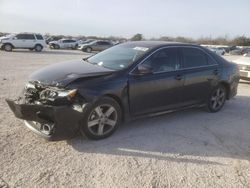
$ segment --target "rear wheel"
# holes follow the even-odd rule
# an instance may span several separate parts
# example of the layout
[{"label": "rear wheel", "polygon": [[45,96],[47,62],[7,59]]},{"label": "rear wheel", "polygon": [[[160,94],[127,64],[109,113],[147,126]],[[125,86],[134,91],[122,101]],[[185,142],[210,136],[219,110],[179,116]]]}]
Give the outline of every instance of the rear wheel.
[{"label": "rear wheel", "polygon": [[4,50],[8,52],[12,51],[13,48],[11,44],[5,44],[3,48]]},{"label": "rear wheel", "polygon": [[37,44],[34,48],[36,52],[41,52],[43,48],[42,46],[38,44],[38,46]]},{"label": "rear wheel", "polygon": [[220,85],[214,89],[211,93],[207,103],[207,107],[210,112],[218,112],[223,107],[226,100],[226,96],[227,92],[225,87],[222,85]]},{"label": "rear wheel", "polygon": [[93,105],[87,110],[86,115],[84,119],[80,128],[82,134],[86,136],[91,139],[95,139],[96,140],[105,138],[113,134],[114,132],[117,128],[121,121],[121,110],[119,105],[116,101],[111,98],[105,97],[100,100]]}]

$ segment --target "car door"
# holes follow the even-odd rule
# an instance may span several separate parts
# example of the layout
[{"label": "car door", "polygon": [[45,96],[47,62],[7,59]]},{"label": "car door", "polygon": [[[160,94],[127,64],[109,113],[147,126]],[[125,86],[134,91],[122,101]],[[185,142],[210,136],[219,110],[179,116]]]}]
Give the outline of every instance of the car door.
[{"label": "car door", "polygon": [[171,47],[159,50],[143,61],[139,66],[150,66],[153,72],[150,74],[139,75],[136,73],[138,68],[136,68],[130,73],[129,80],[129,97],[130,111],[132,115],[137,115],[145,113],[154,112],[180,107],[181,99],[180,97],[182,92],[182,87],[184,83],[184,80],[180,74],[179,70],[180,66],[178,48]]},{"label": "car door", "polygon": [[213,86],[218,82],[219,78],[220,71],[220,67],[214,59],[202,49],[194,47],[182,47],[181,49],[183,70],[182,74],[185,78],[182,96],[183,104],[186,105],[190,105],[204,102],[209,94]]},{"label": "car door", "polygon": [[76,42],[73,40],[69,40],[69,44],[68,48],[72,48],[75,47]]},{"label": "car door", "polygon": [[69,40],[62,40],[61,48],[69,48]]},{"label": "car door", "polygon": [[33,48],[35,44],[36,40],[34,35],[32,34],[18,34],[14,39],[13,43],[16,48]]},{"label": "car door", "polygon": [[102,49],[102,41],[99,41],[95,43],[92,47],[93,50],[96,51],[101,51]]},{"label": "car door", "polygon": [[111,48],[111,43],[106,41],[103,41],[101,45],[101,49],[99,50],[105,50],[109,48],[110,46]]},{"label": "car door", "polygon": [[24,34],[18,34],[13,38],[13,42],[12,42],[15,48],[19,48],[23,47],[22,43],[23,43],[24,40],[25,42],[25,38]]},{"label": "car door", "polygon": [[37,42],[35,37],[34,34],[26,34],[26,38],[25,45],[26,48],[33,48],[35,46],[36,42]]}]

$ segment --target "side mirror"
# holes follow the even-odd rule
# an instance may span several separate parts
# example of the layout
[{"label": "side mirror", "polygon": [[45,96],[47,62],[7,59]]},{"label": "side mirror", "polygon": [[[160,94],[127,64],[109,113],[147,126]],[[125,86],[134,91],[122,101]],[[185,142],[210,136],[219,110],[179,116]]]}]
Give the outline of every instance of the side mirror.
[{"label": "side mirror", "polygon": [[144,64],[140,64],[140,66],[139,64],[136,70],[133,74],[134,75],[141,75],[152,74],[153,72],[152,67],[149,66]]}]

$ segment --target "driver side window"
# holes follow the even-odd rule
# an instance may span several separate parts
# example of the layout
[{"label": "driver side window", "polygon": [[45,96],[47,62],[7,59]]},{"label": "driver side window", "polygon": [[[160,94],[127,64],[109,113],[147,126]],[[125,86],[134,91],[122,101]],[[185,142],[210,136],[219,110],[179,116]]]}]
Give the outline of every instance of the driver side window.
[{"label": "driver side window", "polygon": [[143,64],[150,67],[154,73],[166,72],[175,71],[179,69],[180,69],[180,64],[178,60],[178,55],[177,48],[167,48],[158,51],[149,57]]}]

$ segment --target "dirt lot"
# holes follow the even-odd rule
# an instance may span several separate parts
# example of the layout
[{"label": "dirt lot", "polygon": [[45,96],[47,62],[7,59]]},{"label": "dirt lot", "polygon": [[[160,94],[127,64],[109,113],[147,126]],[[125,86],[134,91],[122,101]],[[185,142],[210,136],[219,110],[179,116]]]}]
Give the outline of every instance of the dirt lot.
[{"label": "dirt lot", "polygon": [[124,124],[112,137],[99,141],[91,141],[78,137],[70,140],[57,142],[48,142],[35,135],[24,126],[22,121],[15,118],[3,99],[17,97],[30,73],[46,65],[62,61],[81,59],[85,53],[73,51],[48,51],[40,53],[25,51],[18,51],[10,53],[0,51],[0,164],[0,187],[5,183],[12,187],[145,187],[250,187],[250,82],[244,82],[240,83],[237,97],[227,103],[221,112],[213,114],[197,109],[179,112],[152,118],[145,118]]}]

